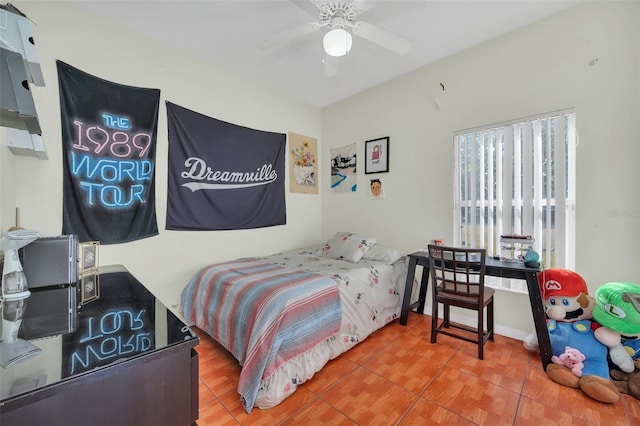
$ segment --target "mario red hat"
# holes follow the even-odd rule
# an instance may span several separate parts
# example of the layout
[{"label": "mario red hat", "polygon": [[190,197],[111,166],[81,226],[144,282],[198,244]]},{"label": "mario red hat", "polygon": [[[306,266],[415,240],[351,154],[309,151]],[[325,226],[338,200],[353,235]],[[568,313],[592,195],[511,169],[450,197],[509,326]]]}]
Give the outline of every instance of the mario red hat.
[{"label": "mario red hat", "polygon": [[580,275],[573,271],[560,268],[553,268],[544,271],[538,275],[540,290],[543,300],[555,296],[564,296],[573,297],[577,296],[581,293],[588,294],[588,288],[586,282]]}]

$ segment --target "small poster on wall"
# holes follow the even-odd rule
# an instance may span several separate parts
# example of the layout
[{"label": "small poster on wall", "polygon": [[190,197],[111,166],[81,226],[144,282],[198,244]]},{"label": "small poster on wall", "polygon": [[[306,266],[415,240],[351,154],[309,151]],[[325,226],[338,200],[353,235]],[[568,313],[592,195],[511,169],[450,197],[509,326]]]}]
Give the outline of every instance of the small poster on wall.
[{"label": "small poster on wall", "polygon": [[318,177],[317,152],[317,140],[309,137],[290,132],[288,135],[289,141],[289,152],[290,156],[289,160],[290,176],[290,191],[298,193],[318,194],[318,186],[317,181]]},{"label": "small poster on wall", "polygon": [[331,159],[331,188],[332,192],[354,192],[357,190],[356,159],[356,144],[355,143],[339,148],[331,149],[330,153]]}]

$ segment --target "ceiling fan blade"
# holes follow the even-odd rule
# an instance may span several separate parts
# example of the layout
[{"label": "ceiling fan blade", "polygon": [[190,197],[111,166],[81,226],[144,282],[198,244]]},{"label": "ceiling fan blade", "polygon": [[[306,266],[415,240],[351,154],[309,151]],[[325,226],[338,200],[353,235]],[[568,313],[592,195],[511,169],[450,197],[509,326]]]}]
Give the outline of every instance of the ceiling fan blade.
[{"label": "ceiling fan blade", "polygon": [[339,64],[340,62],[339,57],[329,55],[325,55],[324,64],[324,77],[333,77],[337,75],[339,70]]},{"label": "ceiling fan blade", "polygon": [[402,55],[406,54],[412,48],[412,42],[407,39],[364,21],[357,21],[353,27],[353,33],[361,37]]},{"label": "ceiling fan blade", "polygon": [[[372,0],[347,0],[342,3],[351,3],[357,7],[360,12],[366,11],[374,6]],[[290,0],[298,3],[307,3],[320,10],[328,3],[332,1],[330,0]],[[303,5],[299,4],[300,8]],[[333,1],[335,4],[335,0]]]},{"label": "ceiling fan blade", "polygon": [[318,18],[320,12],[319,5],[326,2],[326,1],[302,0],[289,0],[297,6],[308,13],[315,18]]},{"label": "ceiling fan blade", "polygon": [[320,24],[316,22],[312,22],[280,32],[258,42],[259,48],[268,49],[282,45],[315,32],[320,28]]},{"label": "ceiling fan blade", "polygon": [[352,0],[351,4],[352,3],[357,6],[358,9],[363,12],[373,7],[374,6],[370,0]]}]

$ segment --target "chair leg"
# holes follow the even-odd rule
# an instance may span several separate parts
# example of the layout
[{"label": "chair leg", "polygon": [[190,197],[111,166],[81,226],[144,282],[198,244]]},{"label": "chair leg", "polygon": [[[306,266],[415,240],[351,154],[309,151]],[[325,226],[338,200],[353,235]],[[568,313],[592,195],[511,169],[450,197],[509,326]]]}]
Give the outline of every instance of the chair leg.
[{"label": "chair leg", "polygon": [[431,343],[436,343],[437,341],[437,330],[436,332],[438,321],[438,302],[434,300],[432,302],[432,312],[431,331],[431,335],[430,339]]},{"label": "chair leg", "polygon": [[493,300],[491,300],[487,307],[487,326],[489,334],[489,340],[494,341],[494,311]]},{"label": "chair leg", "polygon": [[477,311],[478,315],[477,326],[477,331],[478,357],[481,361],[483,359],[484,337],[484,310],[481,306]]},{"label": "chair leg", "polygon": [[443,327],[448,328],[450,327],[450,305],[446,303],[444,304],[443,305],[443,318],[444,322],[443,323]]}]

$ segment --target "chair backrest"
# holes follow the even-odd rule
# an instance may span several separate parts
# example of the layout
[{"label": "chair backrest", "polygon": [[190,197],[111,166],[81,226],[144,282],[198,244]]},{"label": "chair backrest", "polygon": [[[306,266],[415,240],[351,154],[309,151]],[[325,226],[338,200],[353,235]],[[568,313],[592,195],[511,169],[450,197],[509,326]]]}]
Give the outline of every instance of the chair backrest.
[{"label": "chair backrest", "polygon": [[477,298],[482,302],[484,295],[484,285],[486,254],[486,250],[477,248],[459,248],[430,245],[428,247],[431,275],[434,291],[467,298]]}]

